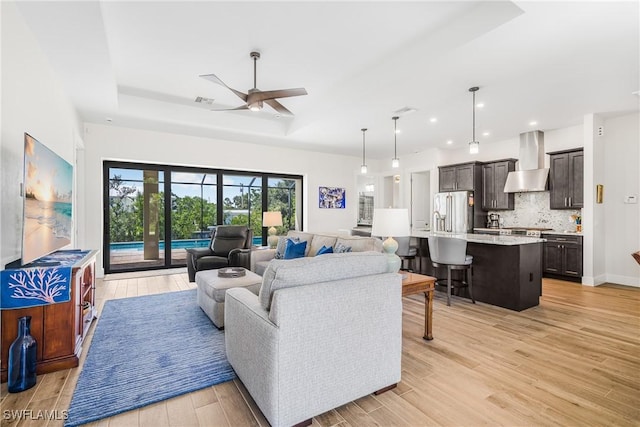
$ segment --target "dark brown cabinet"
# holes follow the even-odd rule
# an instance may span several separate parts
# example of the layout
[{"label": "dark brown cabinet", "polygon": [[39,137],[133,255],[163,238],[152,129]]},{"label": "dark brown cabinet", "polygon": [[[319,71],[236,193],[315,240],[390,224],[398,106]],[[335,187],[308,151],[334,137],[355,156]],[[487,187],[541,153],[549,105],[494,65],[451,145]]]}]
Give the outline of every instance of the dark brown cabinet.
[{"label": "dark brown cabinet", "polygon": [[36,373],[41,374],[78,366],[83,341],[92,321],[96,316],[95,301],[95,262],[97,251],[91,251],[81,260],[72,267],[71,290],[71,299],[67,302],[18,309],[2,310],[1,315],[2,348],[0,376],[2,382],[7,381],[8,371],[8,351],[11,344],[17,335],[18,318],[25,316],[31,316],[31,334],[37,342],[37,360]]},{"label": "dark brown cabinet", "polygon": [[482,182],[483,188],[482,209],[487,210],[514,210],[514,194],[503,192],[508,173],[515,170],[516,159],[506,159],[503,160],[487,163],[482,166]]},{"label": "dark brown cabinet", "polygon": [[582,236],[576,235],[562,235],[546,234],[542,236],[547,240],[544,245],[543,262],[543,272],[546,277],[553,277],[578,281],[582,278],[583,264]]},{"label": "dark brown cabinet", "polygon": [[[473,292],[475,300],[513,310],[521,311],[538,305],[542,289],[542,263],[543,243],[535,243],[516,245],[500,245],[487,243],[467,242],[467,254],[473,256]],[[435,277],[442,277],[443,270],[434,268],[431,261],[427,238],[418,238],[420,273]],[[452,272],[454,279],[461,279],[460,270]],[[468,298],[467,289],[461,289],[461,295]]]},{"label": "dark brown cabinet", "polygon": [[439,168],[439,192],[454,191],[474,191],[479,188],[480,176],[480,163],[476,162],[469,163],[445,166]]},{"label": "dark brown cabinet", "polygon": [[564,151],[550,153],[550,175],[549,179],[550,199],[550,209],[578,209],[583,207],[584,160],[583,149]]},{"label": "dark brown cabinet", "polygon": [[473,224],[484,224],[486,221],[486,213],[482,211],[481,206],[483,192],[482,183],[482,162],[470,162],[458,164],[448,165],[439,167],[439,192],[462,191],[473,191],[473,197],[470,201],[473,205]]}]

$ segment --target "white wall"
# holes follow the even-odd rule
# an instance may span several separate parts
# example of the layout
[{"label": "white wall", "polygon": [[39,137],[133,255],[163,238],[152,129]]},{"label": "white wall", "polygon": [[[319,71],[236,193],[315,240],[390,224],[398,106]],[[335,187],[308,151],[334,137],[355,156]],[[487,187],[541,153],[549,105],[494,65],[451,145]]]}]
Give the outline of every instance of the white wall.
[{"label": "white wall", "polygon": [[[103,222],[102,199],[103,195],[102,164],[104,160],[114,160],[229,169],[304,175],[305,199],[303,203],[303,228],[308,231],[337,232],[342,229],[349,229],[356,225],[358,196],[355,171],[359,170],[360,158],[226,141],[119,127],[110,125],[86,124],[84,139],[85,144],[84,159],[87,166],[85,186],[86,194],[83,207],[86,212],[86,226],[84,231],[87,248],[101,249],[103,242]],[[318,186],[346,187],[346,209],[318,209]],[[97,268],[102,272],[102,262],[100,258]]]},{"label": "white wall", "polygon": [[430,171],[428,170],[424,172],[416,172],[411,174],[411,197],[410,224],[412,228],[420,229],[422,228],[429,227],[431,223],[431,200]]},{"label": "white wall", "polygon": [[602,118],[595,114],[587,114],[584,119],[584,197],[583,220],[583,274],[582,283],[586,285],[598,285],[606,282],[605,257],[610,253],[606,251],[605,234],[605,214],[603,205],[595,203],[595,192],[596,184],[604,182],[605,175],[604,166],[604,159],[606,142],[604,137],[597,135],[597,129],[604,124]]},{"label": "white wall", "polygon": [[[444,165],[476,161],[486,162],[508,158],[519,159],[519,136],[509,139],[496,142],[486,143],[480,143],[480,153],[473,155],[468,153],[468,147],[450,150],[446,149],[439,150],[439,165]],[[564,128],[544,131],[544,153],[583,147],[584,143],[583,124]],[[549,156],[545,155],[545,167],[549,167]]]},{"label": "white wall", "polygon": [[605,261],[606,281],[634,286],[640,286],[640,265],[631,257],[631,253],[640,250],[640,203],[632,204],[624,204],[624,196],[634,195],[640,198],[640,114],[631,114],[623,116],[604,120],[604,136],[606,143],[606,148],[604,152],[604,203],[598,206],[604,206],[605,254]]},{"label": "white wall", "polygon": [[[429,177],[424,181],[428,183],[429,188],[424,191],[424,197],[429,199],[427,203],[424,203],[425,209],[431,210],[431,201],[434,195],[438,190],[438,171],[437,166],[443,164],[441,158],[441,150],[433,149],[429,149],[424,151],[410,155],[404,156],[401,160],[401,170],[394,173],[401,175],[400,206],[398,207],[410,208],[411,198],[411,174],[420,173],[428,173]],[[414,218],[417,219],[426,219],[430,224],[430,211],[426,218]],[[417,199],[413,203],[420,203]]]},{"label": "white wall", "polygon": [[[2,214],[0,226],[0,261],[2,265],[20,258],[21,252],[22,215],[23,200],[19,191],[23,176],[24,133],[27,132],[73,165],[76,145],[81,145],[80,135],[82,127],[75,111],[37,42],[13,2],[0,1],[1,31],[2,92],[1,97],[2,109],[1,148],[0,197]],[[83,179],[74,168],[76,184]],[[76,186],[74,197],[76,201],[82,198]],[[74,223],[78,215],[74,211]]]}]

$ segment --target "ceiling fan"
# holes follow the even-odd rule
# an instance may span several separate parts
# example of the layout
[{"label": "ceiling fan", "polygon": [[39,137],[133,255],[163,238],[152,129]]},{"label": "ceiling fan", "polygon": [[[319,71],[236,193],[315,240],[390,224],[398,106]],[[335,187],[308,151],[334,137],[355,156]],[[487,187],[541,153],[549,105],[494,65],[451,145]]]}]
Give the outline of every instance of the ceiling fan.
[{"label": "ceiling fan", "polygon": [[275,99],[280,98],[307,95],[307,91],[303,88],[283,89],[279,90],[263,91],[256,88],[256,63],[260,56],[260,52],[251,52],[250,55],[254,62],[254,87],[248,90],[247,94],[234,89],[226,85],[223,81],[213,74],[200,75],[200,77],[225,87],[230,90],[246,103],[239,107],[214,111],[222,111],[245,110],[258,111],[262,110],[264,102],[279,113],[284,115],[293,116],[293,113],[286,108]]}]

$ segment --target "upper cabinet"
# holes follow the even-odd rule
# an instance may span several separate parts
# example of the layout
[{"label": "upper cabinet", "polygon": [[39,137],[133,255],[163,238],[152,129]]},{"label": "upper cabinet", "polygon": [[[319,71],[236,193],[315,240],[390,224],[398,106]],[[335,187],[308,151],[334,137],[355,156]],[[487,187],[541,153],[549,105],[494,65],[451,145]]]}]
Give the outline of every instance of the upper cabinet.
[{"label": "upper cabinet", "polygon": [[472,162],[468,163],[452,165],[439,167],[439,192],[454,191],[475,191],[480,189],[481,182],[481,164],[477,162]]},{"label": "upper cabinet", "polygon": [[583,149],[547,153],[550,155],[550,174],[549,178],[550,198],[550,209],[578,209],[583,207],[584,160]]},{"label": "upper cabinet", "polygon": [[514,193],[504,193],[504,188],[508,173],[515,170],[516,159],[507,159],[488,163],[482,165],[482,184],[483,188],[482,207],[483,210],[514,210]]}]

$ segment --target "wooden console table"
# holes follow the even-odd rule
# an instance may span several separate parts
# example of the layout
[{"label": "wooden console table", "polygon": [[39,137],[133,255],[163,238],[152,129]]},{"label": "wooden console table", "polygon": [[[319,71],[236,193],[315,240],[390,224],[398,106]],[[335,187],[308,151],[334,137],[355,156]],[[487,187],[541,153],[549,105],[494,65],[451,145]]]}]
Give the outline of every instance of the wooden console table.
[{"label": "wooden console table", "polygon": [[435,286],[436,278],[415,273],[403,273],[409,275],[404,279],[402,281],[402,295],[403,297],[424,292],[425,296],[425,325],[424,340],[433,340],[432,328],[433,296]]},{"label": "wooden console table", "polygon": [[71,288],[71,300],[66,302],[25,308],[2,310],[1,315],[1,363],[0,374],[1,382],[6,382],[8,375],[8,352],[11,344],[17,335],[18,318],[25,316],[31,316],[31,334],[37,342],[37,362],[36,373],[41,374],[78,366],[83,341],[91,323],[97,315],[95,304],[95,266],[97,251],[92,250],[72,266]]}]

